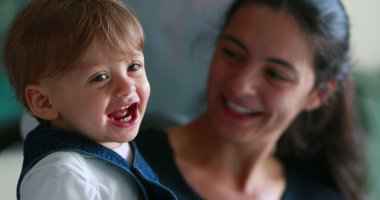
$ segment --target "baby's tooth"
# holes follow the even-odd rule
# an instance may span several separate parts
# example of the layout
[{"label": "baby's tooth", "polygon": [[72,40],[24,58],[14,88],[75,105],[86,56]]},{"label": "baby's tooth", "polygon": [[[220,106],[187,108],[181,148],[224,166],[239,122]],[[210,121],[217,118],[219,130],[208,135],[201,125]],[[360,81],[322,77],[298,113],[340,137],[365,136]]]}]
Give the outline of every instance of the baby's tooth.
[{"label": "baby's tooth", "polygon": [[122,123],[124,123],[130,121],[132,117],[131,115],[128,116],[119,120],[118,121]]},{"label": "baby's tooth", "polygon": [[124,106],[119,109],[121,110],[125,110],[129,108],[129,106]]},{"label": "baby's tooth", "polygon": [[125,122],[130,121],[132,117],[130,114],[128,117],[124,118]]}]

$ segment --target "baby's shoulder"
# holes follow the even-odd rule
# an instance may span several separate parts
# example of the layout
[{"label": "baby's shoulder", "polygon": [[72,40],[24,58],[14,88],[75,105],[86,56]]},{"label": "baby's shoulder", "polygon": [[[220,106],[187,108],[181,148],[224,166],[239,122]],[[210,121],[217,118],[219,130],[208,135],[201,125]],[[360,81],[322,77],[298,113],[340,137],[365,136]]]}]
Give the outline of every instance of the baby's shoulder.
[{"label": "baby's shoulder", "polygon": [[[61,197],[57,199],[72,199],[78,197],[84,197],[82,199],[94,199],[92,198],[86,198],[94,194],[98,194],[97,182],[87,165],[85,158],[78,153],[74,152],[70,152],[59,151],[50,154],[41,159],[26,173],[22,180],[20,187],[20,193],[21,197],[28,197],[28,199],[56,199],[57,195]],[[85,194],[83,191],[89,192]]]},{"label": "baby's shoulder", "polygon": [[48,167],[58,166],[63,167],[74,167],[82,166],[86,163],[85,160],[84,156],[83,156],[79,153],[71,151],[59,151],[51,153],[40,160],[35,166],[38,167],[36,166],[43,167],[41,166]]},{"label": "baby's shoulder", "polygon": [[29,175],[41,174],[41,173],[46,175],[50,174],[56,176],[54,177],[61,175],[61,179],[62,178],[73,176],[78,176],[84,179],[89,179],[88,174],[89,170],[88,163],[86,160],[86,158],[79,153],[70,151],[59,151],[48,154],[44,157],[35,164],[26,175],[25,179]]}]

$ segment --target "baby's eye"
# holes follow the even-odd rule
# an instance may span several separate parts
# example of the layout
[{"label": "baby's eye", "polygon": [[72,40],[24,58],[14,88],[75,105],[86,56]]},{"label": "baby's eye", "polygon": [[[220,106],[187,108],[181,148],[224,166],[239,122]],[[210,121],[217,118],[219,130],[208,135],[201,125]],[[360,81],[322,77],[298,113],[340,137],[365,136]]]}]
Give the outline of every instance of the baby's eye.
[{"label": "baby's eye", "polygon": [[108,77],[106,74],[100,74],[96,76],[92,79],[92,81],[97,82],[106,80]]},{"label": "baby's eye", "polygon": [[133,63],[135,64],[131,64],[128,68],[127,70],[133,72],[139,70],[140,66],[139,64]]}]

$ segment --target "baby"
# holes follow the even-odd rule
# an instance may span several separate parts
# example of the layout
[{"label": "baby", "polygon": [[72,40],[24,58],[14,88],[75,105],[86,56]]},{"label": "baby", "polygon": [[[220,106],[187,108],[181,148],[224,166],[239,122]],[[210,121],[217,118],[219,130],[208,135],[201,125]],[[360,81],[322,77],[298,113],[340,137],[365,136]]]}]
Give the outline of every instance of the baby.
[{"label": "baby", "polygon": [[17,189],[18,199],[134,199],[176,199],[175,195],[166,187],[160,184],[155,175],[139,153],[132,141],[138,133],[140,124],[146,108],[150,92],[150,87],[146,76],[143,51],[144,43],[143,31],[139,22],[120,0],[34,0],[17,16],[11,27],[6,39],[5,50],[5,69],[18,97],[29,111],[39,122],[39,126],[28,134],[24,144],[24,161]]}]

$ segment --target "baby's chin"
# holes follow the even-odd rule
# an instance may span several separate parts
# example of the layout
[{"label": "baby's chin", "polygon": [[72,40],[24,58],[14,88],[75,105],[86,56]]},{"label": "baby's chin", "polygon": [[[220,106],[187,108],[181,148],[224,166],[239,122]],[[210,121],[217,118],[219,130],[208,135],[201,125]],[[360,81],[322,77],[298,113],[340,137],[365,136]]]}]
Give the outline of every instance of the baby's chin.
[{"label": "baby's chin", "polygon": [[108,136],[108,140],[99,142],[98,143],[108,147],[113,146],[117,146],[123,143],[127,143],[132,141],[133,140],[134,140],[138,133],[138,129],[134,129],[136,130],[128,131],[124,131],[124,133],[120,134],[121,133],[117,133],[114,135],[110,135]]}]

